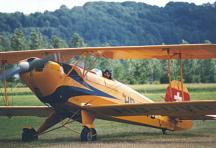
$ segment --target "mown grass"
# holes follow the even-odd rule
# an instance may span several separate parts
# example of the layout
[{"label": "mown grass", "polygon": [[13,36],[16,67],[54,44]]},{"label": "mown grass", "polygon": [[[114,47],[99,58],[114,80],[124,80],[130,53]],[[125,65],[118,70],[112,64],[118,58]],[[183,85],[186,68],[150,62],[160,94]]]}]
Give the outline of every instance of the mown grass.
[{"label": "mown grass", "polygon": [[[175,147],[215,147],[216,129],[215,121],[195,121],[194,124],[193,129],[191,130],[179,132],[168,132],[168,135],[162,135],[160,130],[146,127],[132,125],[120,123],[112,122],[108,121],[96,120],[95,125],[98,135],[98,142],[91,144],[80,144],[79,139],[79,134],[73,132],[67,129],[63,128],[40,136],[39,141],[27,143],[22,143],[20,139],[21,135],[21,129],[26,126],[32,126],[38,128],[45,118],[31,117],[14,117],[10,119],[6,117],[0,117],[0,147],[69,147],[129,147]],[[192,99],[204,100],[209,99],[216,100],[216,84],[188,84],[187,87],[191,93]],[[132,87],[148,97],[152,98],[156,101],[162,101],[165,93],[166,85],[134,85],[130,87]],[[29,89],[25,88],[18,88],[16,93],[23,93],[26,95],[19,95],[13,96],[13,105],[43,105],[31,93]],[[80,132],[82,128],[79,123],[74,123],[71,125],[69,125],[72,129]],[[1,101],[0,106],[5,104]],[[10,100],[11,99],[12,95],[9,95]]]}]

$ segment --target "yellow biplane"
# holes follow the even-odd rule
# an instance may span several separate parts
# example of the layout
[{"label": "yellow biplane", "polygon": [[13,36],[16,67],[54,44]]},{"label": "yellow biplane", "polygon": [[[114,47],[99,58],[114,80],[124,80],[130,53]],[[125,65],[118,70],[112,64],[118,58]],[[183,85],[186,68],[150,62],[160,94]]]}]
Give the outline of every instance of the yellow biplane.
[{"label": "yellow biplane", "polygon": [[[0,106],[0,116],[32,116],[47,117],[44,123],[36,130],[32,128],[24,128],[22,132],[22,141],[28,141],[37,140],[39,135],[47,132],[51,127],[65,119],[70,119],[64,124],[67,124],[73,121],[77,121],[81,123],[83,127],[80,136],[81,141],[95,141],[97,135],[93,123],[96,118],[100,119],[152,127],[161,129],[164,134],[166,130],[175,131],[185,130],[192,128],[192,120],[213,120],[216,116],[216,101],[190,101],[190,95],[182,80],[182,59],[205,59],[216,58],[216,45],[212,44],[186,44],[182,45],[167,45],[145,46],[98,47],[78,48],[51,49],[0,52],[0,59],[1,65],[12,64],[17,64],[17,66],[8,69],[0,73],[0,79],[4,81],[6,87],[6,79],[19,73],[22,82],[26,84],[45,106]],[[156,103],[132,89],[116,80],[101,74],[101,71],[93,68],[98,58],[100,57],[112,59],[157,59],[168,60],[168,75],[169,83],[166,93],[164,102]],[[170,61],[177,58],[180,62],[180,81],[174,80],[172,81],[170,75]],[[65,63],[72,58],[76,59],[75,56],[81,56],[72,64]],[[94,57],[90,65],[87,63],[89,56]],[[83,62],[83,66],[79,66],[79,62]]]}]

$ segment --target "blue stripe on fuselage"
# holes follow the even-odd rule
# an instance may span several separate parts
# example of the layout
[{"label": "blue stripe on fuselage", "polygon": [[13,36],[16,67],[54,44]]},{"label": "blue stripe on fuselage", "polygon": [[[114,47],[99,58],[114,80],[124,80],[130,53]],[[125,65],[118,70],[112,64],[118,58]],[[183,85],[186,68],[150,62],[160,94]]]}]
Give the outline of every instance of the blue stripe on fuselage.
[{"label": "blue stripe on fuselage", "polygon": [[78,96],[89,95],[97,95],[92,91],[91,91],[81,88],[70,86],[60,86],[60,87],[56,89],[54,93],[48,96],[40,98],[41,101],[45,103],[50,103],[51,105],[53,104],[62,103],[66,102],[69,98]]},{"label": "blue stripe on fuselage", "polygon": [[48,96],[43,97],[39,97],[39,98],[42,102],[51,104],[62,103],[66,102],[69,98],[79,96],[89,95],[96,96],[100,96],[114,99],[118,99],[106,93],[95,88],[91,86],[87,83],[78,75],[76,71],[73,70],[69,75],[70,77],[71,78],[81,84],[90,89],[90,90],[77,87],[71,86],[60,86],[60,87],[56,89],[54,93]]},{"label": "blue stripe on fuselage", "polygon": [[83,78],[78,75],[78,74],[74,69],[69,75],[69,77],[81,84],[88,88],[92,91],[98,96],[102,96],[110,98],[116,99],[116,98],[104,92],[97,89],[90,85],[82,79]]}]

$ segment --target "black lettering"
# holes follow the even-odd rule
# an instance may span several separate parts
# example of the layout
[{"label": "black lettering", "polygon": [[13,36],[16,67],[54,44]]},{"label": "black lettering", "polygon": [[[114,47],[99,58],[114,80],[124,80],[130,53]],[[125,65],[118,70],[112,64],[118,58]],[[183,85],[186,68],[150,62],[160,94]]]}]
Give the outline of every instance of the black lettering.
[{"label": "black lettering", "polygon": [[129,103],[129,98],[127,96],[125,99],[125,103],[129,104],[130,102]]}]

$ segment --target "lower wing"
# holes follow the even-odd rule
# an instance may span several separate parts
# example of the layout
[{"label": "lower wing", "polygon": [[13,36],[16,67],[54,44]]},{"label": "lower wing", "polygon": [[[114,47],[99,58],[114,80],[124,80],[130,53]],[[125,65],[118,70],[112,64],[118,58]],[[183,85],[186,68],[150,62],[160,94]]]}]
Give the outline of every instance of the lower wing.
[{"label": "lower wing", "polygon": [[101,116],[128,116],[149,115],[157,115],[168,116],[172,118],[177,118],[187,120],[205,120],[216,119],[216,101],[193,101],[191,102],[176,102],[156,103],[135,104],[110,105],[102,106],[84,106],[83,109],[88,111],[96,115]]},{"label": "lower wing", "polygon": [[0,116],[10,116],[8,117],[15,116],[31,116],[44,117],[48,117],[51,112],[53,112],[53,109],[51,107],[43,106],[0,106]]}]

